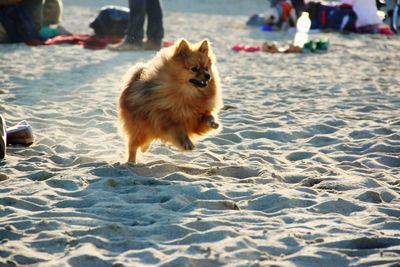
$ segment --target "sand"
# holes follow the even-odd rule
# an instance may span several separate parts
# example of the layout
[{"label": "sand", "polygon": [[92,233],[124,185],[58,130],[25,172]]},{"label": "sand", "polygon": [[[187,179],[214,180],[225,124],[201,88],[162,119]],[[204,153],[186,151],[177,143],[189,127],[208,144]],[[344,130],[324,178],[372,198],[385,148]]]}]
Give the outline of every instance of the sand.
[{"label": "sand", "polygon": [[[140,156],[140,166],[125,165],[125,141],[118,132],[116,104],[122,78],[131,65],[152,58],[153,52],[118,53],[106,50],[93,51],[74,45],[28,47],[23,44],[0,45],[0,111],[11,126],[24,119],[32,125],[36,140],[31,147],[8,147],[6,160],[0,161],[0,266],[9,266],[315,266],[398,266],[400,262],[400,70],[400,41],[398,36],[387,36],[328,33],[312,34],[311,38],[328,37],[332,46],[327,53],[279,54],[232,52],[229,47],[237,43],[255,45],[274,40],[283,43],[293,39],[293,33],[265,32],[244,26],[248,17],[267,8],[265,1],[213,0],[164,0],[166,41],[184,37],[194,42],[209,37],[216,55],[222,84],[225,108],[220,114],[223,131],[199,142],[195,151],[184,153],[156,142],[148,152]],[[106,1],[87,1],[69,0],[65,2],[64,25],[74,33],[91,33],[88,25]],[[113,4],[127,5],[127,1],[114,1]]]}]

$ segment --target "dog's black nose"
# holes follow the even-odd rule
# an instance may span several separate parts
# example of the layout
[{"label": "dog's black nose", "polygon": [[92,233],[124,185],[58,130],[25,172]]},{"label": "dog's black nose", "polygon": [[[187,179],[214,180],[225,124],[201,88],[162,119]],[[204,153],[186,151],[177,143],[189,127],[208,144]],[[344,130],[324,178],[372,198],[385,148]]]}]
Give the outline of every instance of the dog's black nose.
[{"label": "dog's black nose", "polygon": [[204,76],[207,81],[210,80],[211,76],[207,71],[204,71]]}]

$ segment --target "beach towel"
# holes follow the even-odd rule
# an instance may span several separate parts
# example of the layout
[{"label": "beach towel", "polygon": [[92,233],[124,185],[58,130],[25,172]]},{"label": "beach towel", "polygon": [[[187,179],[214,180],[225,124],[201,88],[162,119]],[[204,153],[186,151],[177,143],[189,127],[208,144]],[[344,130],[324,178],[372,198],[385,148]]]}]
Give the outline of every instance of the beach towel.
[{"label": "beach towel", "polygon": [[[74,44],[82,46],[84,48],[97,50],[98,49],[105,49],[109,45],[118,43],[122,41],[123,37],[108,35],[101,36],[85,34],[73,34],[71,35],[61,35],[45,40],[31,40],[25,43],[29,45],[35,46],[40,45],[49,45],[70,44]],[[170,41],[162,41],[162,47],[167,47],[173,45],[174,42]]]},{"label": "beach towel", "polygon": [[106,48],[110,44],[114,44],[119,43],[122,39],[122,37],[109,35],[99,36],[95,36],[87,34],[75,34],[67,36],[62,35],[51,38],[45,41],[42,45],[49,45],[66,44],[64,43],[72,44],[76,44],[80,45],[85,48],[92,49],[102,49]]},{"label": "beach towel", "polygon": [[45,40],[36,39],[25,41],[26,44],[31,46],[48,45],[71,44],[76,44],[80,45],[85,48],[92,49],[102,49],[106,48],[110,44],[115,44],[122,41],[122,37],[116,36],[95,36],[87,34],[74,34],[70,35],[61,35]]}]

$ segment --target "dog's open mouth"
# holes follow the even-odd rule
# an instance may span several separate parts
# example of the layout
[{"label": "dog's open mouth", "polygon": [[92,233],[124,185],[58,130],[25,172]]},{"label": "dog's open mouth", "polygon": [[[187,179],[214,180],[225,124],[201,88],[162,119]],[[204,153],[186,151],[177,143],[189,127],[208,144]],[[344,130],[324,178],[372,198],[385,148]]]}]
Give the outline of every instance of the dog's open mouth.
[{"label": "dog's open mouth", "polygon": [[202,88],[207,87],[208,83],[209,82],[205,81],[194,79],[190,79],[190,82],[195,85],[195,86],[200,87]]}]

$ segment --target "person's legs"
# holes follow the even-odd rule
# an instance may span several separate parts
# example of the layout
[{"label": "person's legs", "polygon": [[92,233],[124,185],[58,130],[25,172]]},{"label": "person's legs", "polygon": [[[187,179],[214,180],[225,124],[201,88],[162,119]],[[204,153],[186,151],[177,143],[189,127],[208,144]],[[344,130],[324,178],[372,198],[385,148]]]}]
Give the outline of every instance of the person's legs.
[{"label": "person's legs", "polygon": [[389,10],[393,10],[395,2],[394,0],[388,0],[384,1],[386,2],[386,12],[391,11]]},{"label": "person's legs", "polygon": [[6,33],[6,36],[4,36],[4,32],[2,38],[7,37],[6,41],[13,42],[28,42],[39,38],[38,31],[35,27],[36,26],[28,10],[24,9],[26,8],[19,4],[17,5],[13,5],[5,6],[0,9],[0,22],[2,26]]},{"label": "person's legs", "polygon": [[42,25],[43,21],[43,12],[44,0],[23,0],[21,4],[22,8],[31,16],[35,25],[36,32],[37,31],[39,31]]},{"label": "person's legs", "polygon": [[293,0],[291,1],[296,11],[296,14],[298,18],[305,9],[306,7],[304,0]]},{"label": "person's legs", "polygon": [[309,13],[309,15],[311,22],[311,29],[322,29],[324,25],[323,24],[321,20],[321,3],[311,2],[309,3],[308,3],[305,9],[305,11]]},{"label": "person's legs", "polygon": [[146,9],[146,0],[129,0],[130,16],[127,35],[126,37],[126,41],[132,43],[139,45],[141,45],[143,40],[144,34],[144,25]]},{"label": "person's legs", "polygon": [[386,11],[388,16],[390,20],[390,24],[391,30],[395,33],[399,32],[398,31],[398,25],[400,21],[399,17],[400,15],[400,10],[399,6],[398,1],[394,0],[386,0]]},{"label": "person's legs", "polygon": [[115,51],[137,51],[143,49],[144,25],[145,18],[146,12],[146,0],[129,0],[129,4],[130,12],[127,34],[122,42],[116,45],[111,45],[108,49]]},{"label": "person's legs", "polygon": [[[0,24],[0,43],[7,43],[9,41],[6,29],[5,29],[1,23]],[[0,15],[1,17],[1,13]]]},{"label": "person's legs", "polygon": [[160,0],[147,0],[147,8],[146,6],[147,12],[148,23],[147,28],[147,42],[148,48],[152,48],[152,47],[149,46],[154,45],[153,49],[157,49],[161,48],[161,43],[163,36],[164,38],[163,18],[163,14],[161,5]]}]

